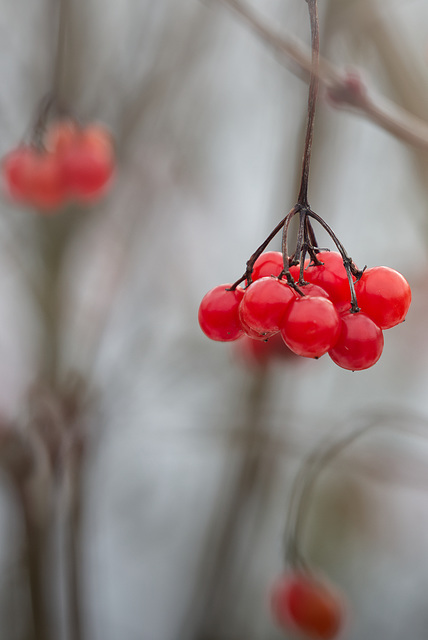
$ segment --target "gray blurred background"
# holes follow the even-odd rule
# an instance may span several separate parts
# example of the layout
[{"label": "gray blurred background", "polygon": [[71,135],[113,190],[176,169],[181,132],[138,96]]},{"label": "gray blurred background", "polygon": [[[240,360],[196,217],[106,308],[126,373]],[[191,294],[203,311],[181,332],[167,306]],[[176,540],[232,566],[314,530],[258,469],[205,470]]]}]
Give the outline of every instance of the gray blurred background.
[{"label": "gray blurred background", "polygon": [[[99,120],[110,126],[117,144],[118,166],[115,184],[108,198],[88,209],[67,208],[56,216],[43,216],[2,199],[0,221],[0,415],[26,436],[33,426],[28,394],[35,395],[42,378],[53,390],[78,373],[88,399],[79,415],[86,444],[81,468],[81,512],[78,557],[83,640],[274,640],[284,636],[271,621],[268,604],[269,585],[282,569],[282,539],[291,485],[303,457],[328,435],[336,438],[368,420],[375,426],[323,474],[308,515],[304,547],[310,559],[344,591],[349,601],[349,621],[342,638],[426,639],[428,576],[426,549],[428,533],[428,347],[427,332],[428,154],[408,147],[359,115],[331,108],[321,93],[317,116],[309,198],[312,207],[331,225],[359,267],[385,264],[401,271],[412,285],[413,302],[405,323],[385,333],[384,355],[372,370],[354,373],[337,368],[327,356],[317,361],[293,358],[260,368],[242,360],[232,345],[210,342],[199,329],[196,310],[206,290],[242,275],[248,257],[296,201],[306,109],[307,85],[289,72],[237,17],[218,3],[193,0],[68,0],[68,47],[61,74],[60,96],[71,111],[86,121]],[[341,69],[357,67],[375,95],[384,95],[420,117],[428,119],[428,4],[423,0],[320,0],[321,52]],[[42,97],[51,89],[57,18],[54,0],[0,0],[0,152],[2,156],[21,141]],[[28,639],[29,596],[22,568],[22,522],[8,474],[4,472],[0,498],[0,639]],[[55,639],[78,640],[67,621],[67,589],[62,586],[63,530],[58,524],[51,529],[45,574],[54,594]],[[309,43],[307,4],[302,0],[253,0],[253,5],[286,32]],[[61,506],[68,487],[49,475],[50,496]]]}]

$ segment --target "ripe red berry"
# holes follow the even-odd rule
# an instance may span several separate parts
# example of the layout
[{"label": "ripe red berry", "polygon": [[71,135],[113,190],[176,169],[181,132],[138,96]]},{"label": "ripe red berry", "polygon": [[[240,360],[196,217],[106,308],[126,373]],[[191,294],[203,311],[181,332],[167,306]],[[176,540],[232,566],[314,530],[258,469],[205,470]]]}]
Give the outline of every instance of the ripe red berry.
[{"label": "ripe red berry", "polygon": [[382,329],[388,329],[398,324],[404,320],[411,302],[411,292],[409,284],[401,274],[393,269],[383,266],[365,269],[359,281],[354,284],[359,307]]},{"label": "ripe red berry", "polygon": [[279,276],[279,275],[283,269],[283,257],[281,252],[275,251],[269,251],[261,254],[254,263],[253,271],[251,276],[253,281],[257,280],[263,277],[272,276]]},{"label": "ripe red berry", "polygon": [[296,354],[306,357],[318,358],[331,349],[338,339],[340,328],[340,320],[336,310],[331,301],[324,297],[316,297],[304,296],[294,301],[290,306],[283,320],[283,325],[281,329],[281,334],[287,346]]},{"label": "ripe red berry", "polygon": [[280,627],[298,632],[305,637],[315,640],[331,640],[336,637],[343,625],[345,614],[342,599],[331,587],[309,575],[301,573],[282,575],[272,589],[271,604],[272,611]]},{"label": "ripe red berry", "polygon": [[300,289],[304,294],[305,296],[314,297],[322,297],[330,299],[326,291],[319,286],[312,283],[308,283],[303,285],[298,285]]},{"label": "ripe red berry", "polygon": [[240,320],[243,332],[249,338],[255,341],[265,341],[278,333],[277,331],[267,331],[261,332],[251,327],[246,323],[241,314],[240,315]]},{"label": "ripe red berry", "polygon": [[210,339],[218,341],[233,341],[240,337],[243,333],[242,327],[239,317],[239,305],[244,295],[244,289],[237,287],[234,291],[227,290],[233,285],[229,284],[224,284],[216,287],[211,290],[205,295],[200,304],[198,315],[199,324],[202,330]]},{"label": "ripe red berry", "polygon": [[363,370],[371,367],[378,361],[382,353],[384,342],[382,330],[363,312],[353,313],[347,312],[341,316],[341,322],[339,338],[334,346],[329,352],[331,359],[340,367],[350,370]]},{"label": "ripe red berry", "polygon": [[278,332],[284,315],[290,302],[296,298],[296,292],[284,282],[272,277],[264,277],[257,280],[246,289],[239,311],[241,320],[247,327],[260,334],[271,333]]},{"label": "ripe red berry", "polygon": [[333,303],[337,303],[350,300],[350,290],[347,275],[341,255],[337,252],[332,252],[324,251],[317,254],[318,259],[324,264],[320,266],[314,265],[306,267],[304,274],[304,278],[309,282],[316,284],[325,290]]}]

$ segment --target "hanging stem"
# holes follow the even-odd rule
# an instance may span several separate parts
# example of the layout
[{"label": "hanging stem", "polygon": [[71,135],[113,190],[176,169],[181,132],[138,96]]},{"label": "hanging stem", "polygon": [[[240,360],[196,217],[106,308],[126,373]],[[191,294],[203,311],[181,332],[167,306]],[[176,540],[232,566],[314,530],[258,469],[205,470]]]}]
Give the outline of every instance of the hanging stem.
[{"label": "hanging stem", "polygon": [[318,77],[319,55],[319,25],[317,4],[317,0],[306,0],[308,4],[310,18],[311,30],[312,66],[309,89],[307,125],[302,168],[302,173],[300,189],[298,199],[298,203],[305,207],[308,206],[308,202],[307,195],[308,189],[309,171],[311,155],[316,104],[318,94],[319,82]]},{"label": "hanging stem", "polygon": [[[397,430],[402,433],[426,438],[426,420],[417,416],[396,416],[385,423],[385,416],[375,415],[365,417],[362,425],[347,433],[336,441],[327,441],[324,446],[318,446],[306,457],[295,478],[292,488],[286,528],[284,536],[284,551],[285,563],[298,570],[309,571],[309,566],[300,547],[306,522],[307,515],[315,486],[323,470],[340,455],[345,449],[356,441],[375,429],[382,428]],[[419,430],[422,423],[423,431]]]}]

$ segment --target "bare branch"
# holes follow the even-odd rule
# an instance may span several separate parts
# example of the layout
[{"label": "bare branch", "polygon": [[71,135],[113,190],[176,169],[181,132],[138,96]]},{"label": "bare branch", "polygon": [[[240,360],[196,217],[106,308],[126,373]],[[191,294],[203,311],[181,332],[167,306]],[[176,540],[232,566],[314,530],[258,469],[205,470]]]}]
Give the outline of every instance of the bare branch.
[{"label": "bare branch", "polygon": [[292,61],[293,65],[288,65],[291,71],[296,75],[308,81],[311,72],[315,75],[326,90],[328,96],[334,105],[340,107],[349,107],[366,116],[366,118],[404,142],[415,147],[428,150],[428,123],[420,119],[394,103],[384,98],[375,98],[370,95],[362,80],[357,73],[342,72],[324,58],[320,59],[318,69],[313,68],[309,49],[297,40],[279,30],[275,25],[269,23],[245,3],[240,0],[217,0],[236,12],[258,36],[284,58],[288,62]]}]

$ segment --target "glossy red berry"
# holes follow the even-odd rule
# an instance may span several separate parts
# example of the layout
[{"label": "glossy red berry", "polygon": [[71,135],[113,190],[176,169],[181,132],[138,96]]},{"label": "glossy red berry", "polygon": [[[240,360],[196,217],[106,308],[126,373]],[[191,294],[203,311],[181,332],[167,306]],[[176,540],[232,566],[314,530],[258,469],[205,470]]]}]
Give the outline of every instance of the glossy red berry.
[{"label": "glossy red berry", "polygon": [[326,291],[319,286],[312,283],[308,283],[303,285],[298,285],[298,286],[305,296],[314,297],[322,297],[330,299]]},{"label": "glossy red berry", "polygon": [[272,276],[279,276],[279,275],[283,269],[283,257],[281,252],[275,251],[269,251],[261,254],[254,263],[253,271],[251,277],[253,281],[257,280],[263,277]]},{"label": "glossy red berry", "polygon": [[341,316],[341,322],[339,338],[334,346],[329,352],[331,359],[339,366],[345,369],[352,370],[363,370],[371,367],[378,361],[382,353],[384,342],[382,330],[363,312],[353,313],[348,312]]},{"label": "glossy red berry", "polygon": [[294,631],[311,640],[331,640],[336,637],[343,626],[345,614],[342,599],[331,587],[309,575],[300,573],[282,575],[273,588],[271,596],[271,606],[273,614],[280,627]]},{"label": "glossy red berry", "polygon": [[254,329],[247,324],[243,318],[243,317],[240,313],[240,320],[243,331],[245,335],[255,341],[265,341],[278,333],[277,331],[261,331]]},{"label": "glossy red berry", "polygon": [[239,311],[242,322],[248,327],[259,334],[271,333],[278,332],[284,315],[290,302],[296,298],[296,292],[284,282],[273,277],[264,277],[257,280],[246,289]]},{"label": "glossy red berry", "polygon": [[331,301],[324,297],[316,297],[304,296],[294,301],[290,306],[283,320],[283,325],[281,329],[281,334],[287,346],[296,354],[306,357],[318,358],[331,349],[338,339],[340,328],[340,320],[336,310]]},{"label": "glossy red berry", "polygon": [[320,266],[314,265],[306,267],[304,274],[304,279],[319,286],[326,291],[333,303],[337,303],[350,300],[350,290],[347,275],[341,255],[337,252],[332,252],[324,251],[317,254],[318,259],[324,264]]},{"label": "glossy red berry", "polygon": [[233,285],[229,284],[224,284],[216,287],[211,290],[205,295],[200,304],[198,315],[199,324],[203,332],[210,338],[217,341],[233,341],[239,338],[243,333],[242,327],[239,317],[239,305],[244,295],[244,289],[237,287],[234,291],[227,290]]},{"label": "glossy red berry", "polygon": [[381,266],[365,269],[359,281],[354,284],[359,307],[366,314],[382,329],[388,329],[402,322],[405,318],[411,302],[411,289],[405,278],[398,272],[393,269]]}]

